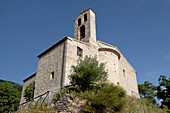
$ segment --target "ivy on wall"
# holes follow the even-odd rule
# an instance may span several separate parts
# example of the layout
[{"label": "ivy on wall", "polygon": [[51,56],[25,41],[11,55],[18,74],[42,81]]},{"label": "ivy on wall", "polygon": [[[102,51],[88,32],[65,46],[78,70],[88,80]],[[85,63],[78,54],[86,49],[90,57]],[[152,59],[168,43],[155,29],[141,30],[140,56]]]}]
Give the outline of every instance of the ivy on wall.
[{"label": "ivy on wall", "polygon": [[34,95],[35,86],[35,82],[33,82],[29,84],[26,88],[24,92],[24,97],[26,100],[27,101],[31,101],[33,99]]}]

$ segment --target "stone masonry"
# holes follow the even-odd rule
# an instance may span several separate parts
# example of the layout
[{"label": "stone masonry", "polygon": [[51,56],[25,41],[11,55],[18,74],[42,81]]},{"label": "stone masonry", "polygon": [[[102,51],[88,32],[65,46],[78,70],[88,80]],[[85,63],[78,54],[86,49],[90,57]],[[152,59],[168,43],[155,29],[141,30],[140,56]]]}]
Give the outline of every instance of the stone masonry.
[{"label": "stone masonry", "polygon": [[35,81],[35,86],[34,97],[36,97],[48,91],[52,92],[56,92],[63,87],[67,85],[69,85],[69,80],[67,76],[71,74],[70,69],[71,69],[71,65],[75,65],[77,64],[77,60],[79,57],[84,58],[86,55],[91,56],[97,56],[99,62],[102,62],[106,64],[106,71],[108,71],[108,81],[114,83],[115,85],[119,85],[123,87],[126,91],[128,96],[134,96],[138,98],[140,98],[139,96],[136,77],[136,72],[135,70],[123,55],[118,48],[114,46],[98,40],[96,40],[96,31],[95,16],[95,12],[90,8],[83,11],[82,11],[74,21],[75,25],[74,26],[74,38],[68,37],[66,37],[61,40],[55,44],[39,55],[38,56],[39,60],[38,63],[37,72],[33,75],[24,80],[24,82],[21,99],[20,104],[24,102],[25,102],[25,100],[23,96],[24,94],[24,90],[31,82]]}]

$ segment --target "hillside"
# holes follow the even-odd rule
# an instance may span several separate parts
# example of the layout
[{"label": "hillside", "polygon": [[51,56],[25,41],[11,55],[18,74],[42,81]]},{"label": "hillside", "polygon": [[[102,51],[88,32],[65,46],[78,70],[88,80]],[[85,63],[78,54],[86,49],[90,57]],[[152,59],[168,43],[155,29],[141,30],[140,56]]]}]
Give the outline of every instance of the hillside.
[{"label": "hillside", "polygon": [[6,82],[4,81],[11,83],[11,86],[12,84],[13,88],[18,89],[18,90],[21,94],[22,90],[22,85],[20,85],[20,84],[9,81],[0,79],[0,82]]},{"label": "hillside", "polygon": [[[106,112],[109,113],[169,113],[169,112],[156,106],[149,103],[144,99],[138,99],[130,97],[128,97],[128,99],[127,103],[124,108],[120,111],[116,112]],[[88,105],[83,106],[83,101],[78,100],[80,99],[77,99],[73,100],[70,107],[69,108],[69,109],[61,111],[57,109],[54,107],[47,108],[47,107],[43,105],[37,106],[33,106],[23,110],[22,108],[22,110],[18,110],[17,113],[34,113],[32,112],[37,113],[68,113],[72,112],[77,113],[81,113],[84,111],[80,111],[84,108],[88,107]],[[86,113],[90,113],[93,111],[86,111]],[[99,111],[95,112],[94,110],[93,113],[100,113]]]}]

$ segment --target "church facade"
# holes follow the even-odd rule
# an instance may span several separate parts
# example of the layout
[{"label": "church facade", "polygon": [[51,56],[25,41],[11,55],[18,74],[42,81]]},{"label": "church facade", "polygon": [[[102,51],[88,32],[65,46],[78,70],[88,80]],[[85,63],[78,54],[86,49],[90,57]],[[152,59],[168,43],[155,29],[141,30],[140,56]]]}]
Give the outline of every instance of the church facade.
[{"label": "church facade", "polygon": [[47,91],[56,92],[63,87],[67,85],[69,85],[69,80],[67,76],[71,74],[70,69],[71,69],[71,65],[75,65],[77,64],[77,60],[79,57],[84,58],[86,55],[91,56],[97,56],[99,62],[102,62],[106,64],[106,68],[105,68],[108,73],[108,81],[121,86],[126,90],[127,95],[132,96],[139,98],[139,96],[136,77],[136,72],[135,70],[123,55],[118,48],[114,46],[98,40],[96,40],[96,31],[95,12],[90,8],[81,12],[78,16],[74,21],[74,38],[68,37],[63,38],[63,39],[58,42],[36,57],[40,58],[39,59],[38,63],[37,72],[31,76],[25,79],[24,81],[20,103],[20,104],[26,102],[24,98],[24,91],[25,89],[30,83],[35,82],[35,86],[34,97],[41,95]]}]

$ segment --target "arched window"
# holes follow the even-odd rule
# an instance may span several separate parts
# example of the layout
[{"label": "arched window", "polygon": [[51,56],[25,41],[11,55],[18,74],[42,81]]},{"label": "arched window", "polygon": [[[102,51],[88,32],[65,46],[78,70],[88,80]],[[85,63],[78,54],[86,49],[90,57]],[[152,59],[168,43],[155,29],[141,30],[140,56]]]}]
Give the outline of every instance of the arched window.
[{"label": "arched window", "polygon": [[78,21],[78,26],[82,25],[81,24],[81,18],[79,18]]},{"label": "arched window", "polygon": [[80,39],[81,41],[84,37],[85,39],[85,26],[83,24],[80,28]]},{"label": "arched window", "polygon": [[87,14],[88,13],[84,14],[84,22],[87,21]]}]

